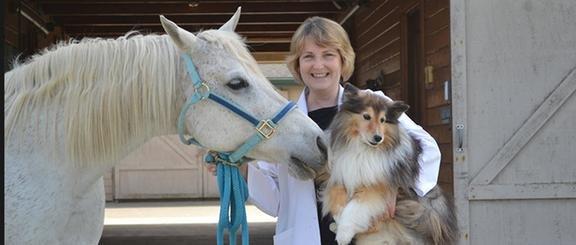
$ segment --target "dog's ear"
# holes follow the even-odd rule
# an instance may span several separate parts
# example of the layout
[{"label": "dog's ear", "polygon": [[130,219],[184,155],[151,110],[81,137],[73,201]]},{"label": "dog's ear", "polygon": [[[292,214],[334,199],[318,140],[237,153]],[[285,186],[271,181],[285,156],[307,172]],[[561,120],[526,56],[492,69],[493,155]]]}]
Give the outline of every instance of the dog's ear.
[{"label": "dog's ear", "polygon": [[409,105],[408,105],[402,101],[395,101],[390,104],[390,105],[387,110],[386,115],[386,122],[391,123],[398,123],[398,118],[405,112],[409,109]]},{"label": "dog's ear", "polygon": [[355,113],[359,113],[362,107],[362,102],[359,95],[360,91],[360,89],[359,89],[350,83],[346,83],[345,85],[344,83],[343,103],[342,104],[341,109],[345,111],[350,111]]},{"label": "dog's ear", "polygon": [[345,84],[344,85],[344,100],[348,100],[349,99],[357,96],[360,90],[352,84],[351,83],[347,83]]}]

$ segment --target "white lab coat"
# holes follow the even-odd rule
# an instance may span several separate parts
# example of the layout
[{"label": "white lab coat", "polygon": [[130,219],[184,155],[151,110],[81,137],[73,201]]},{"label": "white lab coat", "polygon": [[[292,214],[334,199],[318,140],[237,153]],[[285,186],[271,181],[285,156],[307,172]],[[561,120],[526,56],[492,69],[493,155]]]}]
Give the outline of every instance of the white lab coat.
[{"label": "white lab coat", "polygon": [[[261,161],[249,163],[247,179],[250,201],[264,212],[277,218],[276,231],[274,238],[274,245],[298,245],[302,244],[313,245],[321,245],[314,184],[312,180],[302,181],[290,176],[287,165],[269,163]],[[400,125],[406,128],[409,134],[419,140],[424,154],[420,155],[419,162],[421,169],[416,191],[420,196],[424,195],[436,185],[438,176],[440,161],[440,151],[434,139],[425,131],[404,114],[399,119]],[[307,114],[308,112],[304,90],[297,103],[299,109]],[[340,87],[339,96],[339,105],[342,101],[343,87]],[[385,95],[379,92],[383,97]]]}]

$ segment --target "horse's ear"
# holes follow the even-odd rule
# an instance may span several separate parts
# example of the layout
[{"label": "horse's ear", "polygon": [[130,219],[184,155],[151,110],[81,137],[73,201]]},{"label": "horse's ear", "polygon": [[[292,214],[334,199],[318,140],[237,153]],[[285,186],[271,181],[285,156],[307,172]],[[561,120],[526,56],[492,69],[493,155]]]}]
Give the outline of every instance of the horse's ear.
[{"label": "horse's ear", "polygon": [[238,7],[235,13],[231,18],[231,19],[227,21],[224,25],[219,28],[219,30],[231,32],[235,32],[234,31],[238,23],[240,17],[241,7]]},{"label": "horse's ear", "polygon": [[173,22],[169,20],[162,15],[160,15],[160,20],[163,27],[166,32],[171,38],[173,41],[180,49],[185,50],[189,48],[196,40],[196,36],[193,34],[181,28]]}]

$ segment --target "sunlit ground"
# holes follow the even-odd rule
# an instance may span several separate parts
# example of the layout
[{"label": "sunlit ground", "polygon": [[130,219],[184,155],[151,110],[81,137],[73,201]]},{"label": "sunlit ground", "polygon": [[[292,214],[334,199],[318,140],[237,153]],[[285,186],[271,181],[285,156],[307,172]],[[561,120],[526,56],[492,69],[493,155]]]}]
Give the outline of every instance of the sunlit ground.
[{"label": "sunlit ground", "polygon": [[[106,204],[104,225],[144,225],[167,224],[209,224],[218,222],[219,212],[219,203],[215,201],[171,201],[167,202],[136,202],[116,203],[110,202]],[[257,223],[276,222],[276,218],[270,216],[262,212],[252,205],[246,205],[248,223]]]}]

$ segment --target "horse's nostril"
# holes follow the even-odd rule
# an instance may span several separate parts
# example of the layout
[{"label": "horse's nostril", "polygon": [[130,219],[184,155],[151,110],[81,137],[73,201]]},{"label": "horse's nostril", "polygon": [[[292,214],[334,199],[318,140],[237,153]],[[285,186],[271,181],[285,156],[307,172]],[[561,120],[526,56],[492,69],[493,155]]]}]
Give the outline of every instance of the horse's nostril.
[{"label": "horse's nostril", "polygon": [[382,140],[382,136],[378,135],[374,135],[373,139],[374,139],[375,142],[380,142]]},{"label": "horse's nostril", "polygon": [[317,140],[317,145],[322,154],[323,154],[324,158],[327,158],[327,148],[322,137],[318,136],[316,142]]}]

